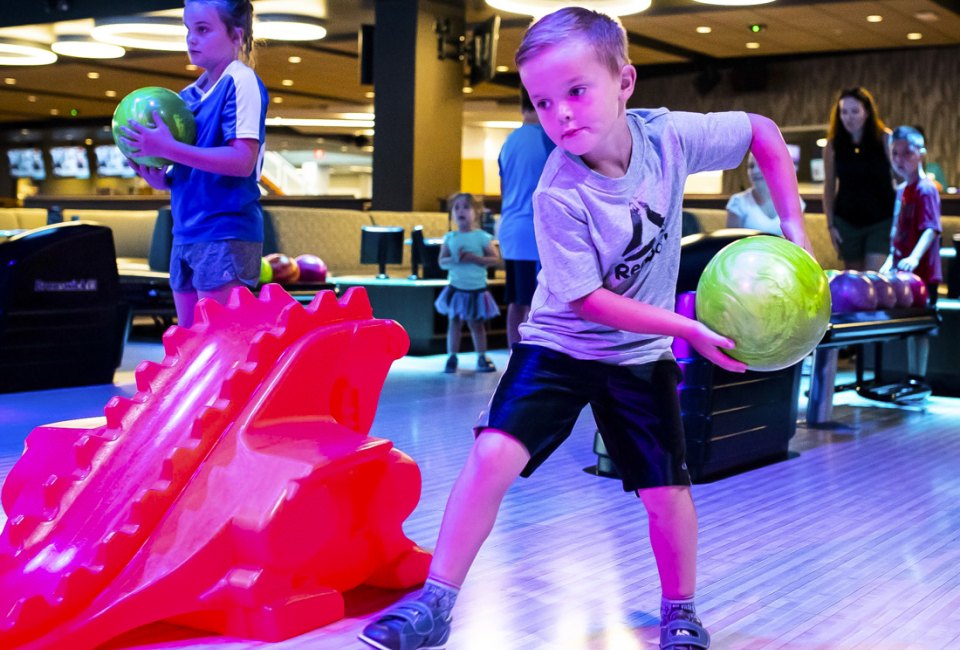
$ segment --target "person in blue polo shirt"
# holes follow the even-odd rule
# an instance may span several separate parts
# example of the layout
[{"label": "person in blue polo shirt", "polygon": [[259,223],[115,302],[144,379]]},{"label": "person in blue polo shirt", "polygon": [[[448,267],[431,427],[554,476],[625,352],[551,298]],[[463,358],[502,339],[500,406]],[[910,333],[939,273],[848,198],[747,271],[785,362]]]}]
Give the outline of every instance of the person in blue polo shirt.
[{"label": "person in blue polo shirt", "polygon": [[180,326],[191,326],[197,300],[207,297],[224,303],[233,287],[243,285],[255,287],[259,279],[263,237],[263,217],[259,201],[258,180],[263,158],[268,95],[265,86],[247,63],[251,60],[253,7],[250,0],[186,0],[183,16],[189,60],[204,71],[198,79],[179,93],[196,118],[197,134],[194,146],[176,141],[162,121],[155,118],[155,129],[132,121],[123,135],[140,156],[159,156],[175,163],[168,169],[146,167],[130,161],[137,173],[156,189],[170,189],[173,220],[173,243],[169,276]]}]

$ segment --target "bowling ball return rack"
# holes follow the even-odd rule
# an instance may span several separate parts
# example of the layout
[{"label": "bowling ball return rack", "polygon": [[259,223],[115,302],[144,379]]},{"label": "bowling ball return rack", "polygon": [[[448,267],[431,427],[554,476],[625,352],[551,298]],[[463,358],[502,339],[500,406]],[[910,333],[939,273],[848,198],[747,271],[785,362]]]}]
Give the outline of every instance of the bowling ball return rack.
[{"label": "bowling ball return rack", "polygon": [[[942,319],[936,308],[901,308],[897,309],[832,314],[829,326],[821,342],[815,350],[804,427],[820,429],[845,429],[849,427],[831,420],[834,392],[854,389],[857,394],[868,399],[889,403],[908,404],[920,401],[931,394],[931,388],[923,382],[897,381],[892,383],[883,371],[883,346],[886,342],[913,337],[936,334]],[[855,378],[852,383],[837,385],[836,378],[839,349],[852,346],[857,348],[855,355]],[[867,345],[872,346],[873,360],[873,372],[871,377],[867,377],[865,353]]]}]

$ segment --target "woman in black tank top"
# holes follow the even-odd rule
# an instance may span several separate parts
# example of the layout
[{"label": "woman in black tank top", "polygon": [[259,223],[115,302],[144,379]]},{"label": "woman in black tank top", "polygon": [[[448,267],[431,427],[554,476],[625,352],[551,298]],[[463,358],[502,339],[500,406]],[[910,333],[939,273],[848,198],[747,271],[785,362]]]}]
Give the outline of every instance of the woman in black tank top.
[{"label": "woman in black tank top", "polygon": [[825,180],[823,194],[823,206],[831,239],[846,268],[859,270],[878,269],[888,253],[895,194],[887,151],[889,131],[879,117],[875,101],[867,89],[856,87],[841,92],[831,114],[827,144],[824,150]]}]

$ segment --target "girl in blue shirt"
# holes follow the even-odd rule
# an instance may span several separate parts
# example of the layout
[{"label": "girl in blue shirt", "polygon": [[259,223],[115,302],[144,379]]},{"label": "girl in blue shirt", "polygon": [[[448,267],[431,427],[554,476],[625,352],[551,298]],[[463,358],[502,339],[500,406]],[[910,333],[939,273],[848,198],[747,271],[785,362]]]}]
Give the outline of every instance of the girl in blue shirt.
[{"label": "girl in blue shirt", "polygon": [[155,189],[170,189],[173,220],[173,245],[169,275],[180,326],[191,326],[197,300],[207,297],[224,303],[234,286],[256,287],[259,278],[263,236],[263,220],[258,183],[263,157],[268,96],[262,81],[244,61],[251,61],[253,8],[250,0],[186,0],[183,14],[190,62],[204,70],[202,76],[179,93],[196,117],[197,135],[195,145],[178,142],[155,114],[153,128],[132,121],[123,133],[128,143],[141,156],[158,156],[174,162],[171,169],[146,167],[131,161],[133,168]]},{"label": "girl in blue shirt", "polygon": [[449,321],[447,339],[448,358],[444,372],[453,373],[457,369],[463,322],[467,323],[478,355],[477,372],[495,372],[495,365],[485,356],[487,341],[484,321],[499,316],[499,308],[487,288],[487,268],[499,263],[500,257],[493,245],[491,234],[476,228],[478,216],[483,211],[480,202],[470,193],[459,193],[450,198],[450,215],[457,229],[446,233],[438,259],[441,268],[448,270],[449,284],[443,290],[435,302],[435,307],[439,313],[446,315]]}]

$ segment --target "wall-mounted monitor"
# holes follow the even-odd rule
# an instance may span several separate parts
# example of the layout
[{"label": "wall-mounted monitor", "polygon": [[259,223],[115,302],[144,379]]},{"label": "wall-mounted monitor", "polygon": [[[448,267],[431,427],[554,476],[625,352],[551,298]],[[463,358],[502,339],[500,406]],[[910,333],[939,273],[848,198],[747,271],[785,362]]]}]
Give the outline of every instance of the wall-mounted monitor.
[{"label": "wall-mounted monitor", "polygon": [[116,177],[131,178],[135,176],[136,172],[130,165],[128,160],[116,145],[99,145],[95,147],[95,153],[97,164],[97,175],[101,177]]},{"label": "wall-mounted monitor", "polygon": [[69,178],[86,179],[90,177],[90,170],[86,148],[82,146],[55,146],[50,148],[53,176],[61,178]]},{"label": "wall-mounted monitor", "polygon": [[41,149],[37,148],[14,148],[7,151],[11,177],[20,178],[30,178],[36,180],[44,180],[46,176],[45,166]]},{"label": "wall-mounted monitor", "polygon": [[468,67],[470,85],[474,86],[481,82],[492,80],[496,73],[496,65],[500,23],[500,17],[496,14],[475,27],[466,46],[466,55]]}]

